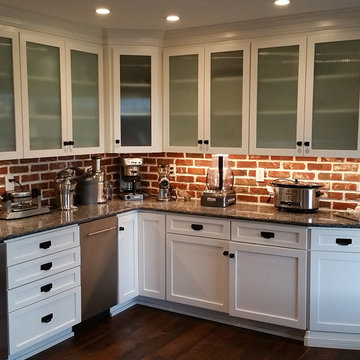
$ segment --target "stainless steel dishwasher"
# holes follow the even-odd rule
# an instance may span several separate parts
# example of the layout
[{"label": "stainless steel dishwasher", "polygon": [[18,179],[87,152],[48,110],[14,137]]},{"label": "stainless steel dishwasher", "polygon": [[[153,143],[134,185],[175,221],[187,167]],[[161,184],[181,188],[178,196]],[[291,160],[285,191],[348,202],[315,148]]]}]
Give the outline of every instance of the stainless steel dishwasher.
[{"label": "stainless steel dishwasher", "polygon": [[117,228],[117,216],[106,218],[85,223],[80,225],[81,263],[82,319],[83,321],[117,304],[118,282],[118,259]]}]

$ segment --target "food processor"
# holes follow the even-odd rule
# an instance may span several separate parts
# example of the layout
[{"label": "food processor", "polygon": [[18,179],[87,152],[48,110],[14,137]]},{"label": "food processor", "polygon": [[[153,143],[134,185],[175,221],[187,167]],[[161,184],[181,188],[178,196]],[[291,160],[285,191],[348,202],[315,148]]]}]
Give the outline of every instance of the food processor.
[{"label": "food processor", "polygon": [[207,190],[204,191],[201,197],[201,205],[205,206],[220,207],[226,207],[236,202],[236,193],[233,189],[234,180],[234,176],[232,171],[228,164],[228,155],[224,154],[213,154],[212,157],[212,166],[208,169],[207,174],[206,180]]}]

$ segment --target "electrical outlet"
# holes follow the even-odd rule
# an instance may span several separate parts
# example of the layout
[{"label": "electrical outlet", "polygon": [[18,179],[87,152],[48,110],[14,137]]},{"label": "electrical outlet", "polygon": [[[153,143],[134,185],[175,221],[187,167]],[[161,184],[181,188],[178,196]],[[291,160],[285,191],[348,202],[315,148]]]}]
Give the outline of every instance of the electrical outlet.
[{"label": "electrical outlet", "polygon": [[169,167],[169,171],[171,176],[175,176],[176,174],[176,165],[174,164],[170,164]]},{"label": "electrical outlet", "polygon": [[14,189],[14,182],[10,182],[9,179],[13,179],[14,178],[13,175],[7,175],[9,174],[5,175],[5,183],[6,191],[13,191]]},{"label": "electrical outlet", "polygon": [[264,168],[257,168],[256,171],[256,181],[259,182],[264,182],[264,177],[265,175]]}]

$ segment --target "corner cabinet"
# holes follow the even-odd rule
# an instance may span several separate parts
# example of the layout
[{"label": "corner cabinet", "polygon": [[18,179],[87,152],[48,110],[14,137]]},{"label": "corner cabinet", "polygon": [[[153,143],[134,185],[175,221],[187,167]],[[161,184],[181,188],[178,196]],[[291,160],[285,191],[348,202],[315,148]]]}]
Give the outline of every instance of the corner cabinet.
[{"label": "corner cabinet", "polygon": [[94,51],[94,47],[90,46],[90,52],[88,47],[69,42],[61,38],[46,36],[30,33],[21,33],[20,38],[20,46],[23,112],[24,150],[24,157],[58,155],[77,153],[101,152],[104,148],[101,140],[103,123],[102,116],[102,53],[101,46]]},{"label": "corner cabinet", "polygon": [[108,151],[133,153],[140,152],[157,152],[162,151],[162,132],[161,121],[162,117],[161,106],[161,51],[160,47],[153,47],[129,46],[127,47],[116,47],[112,48],[112,75],[111,77],[113,98],[112,105],[113,120],[109,130],[109,141],[110,147]]},{"label": "corner cabinet", "polygon": [[207,152],[247,153],[248,117],[250,57],[250,43],[245,41],[217,43],[196,46],[170,47],[164,49],[164,147],[166,151]]},{"label": "corner cabinet", "polygon": [[0,160],[19,158],[23,157],[22,140],[21,107],[21,92],[20,75],[19,52],[19,46],[18,33],[14,31],[9,31],[0,29],[0,126],[1,130],[0,135]]}]

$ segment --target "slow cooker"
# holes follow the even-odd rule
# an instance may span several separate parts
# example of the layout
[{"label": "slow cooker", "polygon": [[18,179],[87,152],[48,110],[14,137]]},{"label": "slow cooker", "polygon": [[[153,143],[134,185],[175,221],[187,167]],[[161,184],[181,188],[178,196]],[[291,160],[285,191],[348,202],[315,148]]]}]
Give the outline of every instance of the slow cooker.
[{"label": "slow cooker", "polygon": [[315,183],[308,183],[302,182],[297,179],[292,180],[290,179],[277,179],[270,184],[273,186],[274,200],[274,206],[280,209],[291,211],[310,212],[317,210],[319,207],[319,199],[323,193],[319,190],[323,185]]}]

